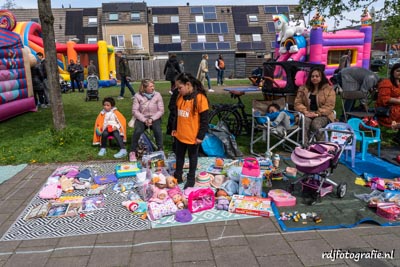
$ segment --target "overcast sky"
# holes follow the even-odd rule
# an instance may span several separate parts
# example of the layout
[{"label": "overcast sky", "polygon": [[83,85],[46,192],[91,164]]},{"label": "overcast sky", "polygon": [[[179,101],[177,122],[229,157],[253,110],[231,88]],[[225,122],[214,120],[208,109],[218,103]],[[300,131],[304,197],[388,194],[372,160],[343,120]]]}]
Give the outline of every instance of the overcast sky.
[{"label": "overcast sky", "polygon": [[[122,0],[121,1],[115,0],[107,1],[109,0],[51,0],[53,8],[61,8],[63,4],[65,8],[69,7],[69,6],[78,8],[91,7],[101,7],[101,3],[120,2],[131,2]],[[146,2],[148,6],[183,6],[189,3],[193,6],[204,5],[210,5],[210,3],[203,0],[148,0],[144,2]],[[250,5],[274,5],[276,4],[283,5],[287,4],[294,5],[298,4],[298,0],[282,0],[278,1],[264,0],[252,0]],[[251,1],[235,0],[215,0],[211,2],[214,5],[249,5]],[[18,8],[37,8],[37,0],[14,0]],[[347,14],[345,16],[357,20],[361,17],[362,10]],[[345,21],[341,21],[338,28],[349,26],[349,22]],[[333,29],[334,20],[327,20],[328,25],[328,29]],[[307,16],[306,21],[306,25],[308,25],[309,18]],[[375,7],[376,8],[380,7],[378,3]],[[383,0],[379,0],[378,2],[383,2]],[[4,1],[0,0],[0,3]],[[141,2],[139,1],[133,1],[136,2]]]}]

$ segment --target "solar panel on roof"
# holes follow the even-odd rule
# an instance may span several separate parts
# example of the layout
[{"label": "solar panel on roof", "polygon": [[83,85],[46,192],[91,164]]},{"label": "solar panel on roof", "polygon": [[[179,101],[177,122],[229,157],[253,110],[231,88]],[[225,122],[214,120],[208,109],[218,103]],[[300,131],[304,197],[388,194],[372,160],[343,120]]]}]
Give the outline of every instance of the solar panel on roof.
[{"label": "solar panel on roof", "polygon": [[203,14],[203,10],[202,7],[191,7],[190,9],[190,13],[193,14]]},{"label": "solar panel on roof", "polygon": [[205,20],[213,20],[217,19],[216,13],[204,13],[204,15],[203,15]]},{"label": "solar panel on roof", "polygon": [[214,34],[218,34],[221,33],[220,23],[212,23],[213,31]]},{"label": "solar panel on roof", "polygon": [[213,32],[213,30],[212,23],[205,23],[205,33],[208,34],[212,34]]},{"label": "solar panel on roof", "polygon": [[277,6],[277,9],[278,13],[289,13],[289,7],[287,6]]},{"label": "solar panel on roof", "polygon": [[196,23],[189,23],[189,29],[188,27],[189,31],[189,34],[197,34],[197,28]]},{"label": "solar panel on roof", "polygon": [[219,42],[218,44],[217,42],[218,49],[221,50],[226,50],[231,48],[230,45],[230,43],[228,42]]},{"label": "solar panel on roof", "polygon": [[192,43],[190,44],[191,50],[204,50],[203,46],[204,47],[203,43]]},{"label": "solar panel on roof", "polygon": [[205,32],[205,30],[204,23],[197,23],[197,33],[200,34],[204,34]]},{"label": "solar panel on roof", "polygon": [[205,45],[204,46],[206,50],[217,50],[217,44],[214,42],[207,42],[203,44]]},{"label": "solar panel on roof", "polygon": [[216,11],[216,7],[214,6],[203,6],[203,11],[204,13],[208,12],[212,12],[215,13]]},{"label": "solar panel on roof", "polygon": [[228,27],[227,23],[220,23],[221,31],[221,33],[228,33]]},{"label": "solar panel on roof", "polygon": [[276,14],[278,13],[277,8],[276,6],[265,6],[264,8],[264,12],[267,14]]}]

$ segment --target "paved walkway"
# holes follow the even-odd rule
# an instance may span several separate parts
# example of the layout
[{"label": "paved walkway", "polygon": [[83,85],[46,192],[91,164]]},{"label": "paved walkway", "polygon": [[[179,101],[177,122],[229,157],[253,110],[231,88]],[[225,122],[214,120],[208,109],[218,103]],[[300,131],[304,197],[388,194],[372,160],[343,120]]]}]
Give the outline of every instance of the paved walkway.
[{"label": "paved walkway", "polygon": [[[274,218],[253,218],[242,220],[221,222],[139,231],[102,234],[60,238],[20,241],[0,241],[0,266],[62,266],[157,266],[269,266],[400,266],[400,227],[381,227],[365,224],[356,228],[326,231],[286,232],[281,231]],[[0,185],[0,232],[1,236],[6,232],[57,166],[57,164],[29,166],[11,179]],[[338,259],[334,261],[322,258],[322,253],[331,251],[335,249],[349,250],[353,252],[370,252],[374,250],[387,252],[395,249],[393,260],[373,259],[363,259],[358,262],[348,259]]]}]

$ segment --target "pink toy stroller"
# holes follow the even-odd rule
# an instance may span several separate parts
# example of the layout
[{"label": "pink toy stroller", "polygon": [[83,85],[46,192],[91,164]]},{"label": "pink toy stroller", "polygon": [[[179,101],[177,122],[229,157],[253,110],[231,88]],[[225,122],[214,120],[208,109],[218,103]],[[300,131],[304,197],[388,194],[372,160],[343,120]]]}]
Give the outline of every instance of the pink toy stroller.
[{"label": "pink toy stroller", "polygon": [[[319,142],[311,145],[307,148],[296,147],[291,155],[291,159],[296,166],[297,170],[303,173],[303,176],[290,184],[289,191],[293,191],[295,184],[300,183],[302,186],[302,192],[306,189],[314,192],[315,201],[319,201],[321,197],[322,197],[329,193],[333,192],[335,186],[337,188],[336,193],[339,198],[343,198],[345,196],[347,188],[347,184],[344,182],[338,184],[331,180],[329,178],[333,171],[337,166],[340,157],[344,150],[345,145],[341,146],[335,143],[327,142]],[[350,143],[350,140],[345,141]]]}]

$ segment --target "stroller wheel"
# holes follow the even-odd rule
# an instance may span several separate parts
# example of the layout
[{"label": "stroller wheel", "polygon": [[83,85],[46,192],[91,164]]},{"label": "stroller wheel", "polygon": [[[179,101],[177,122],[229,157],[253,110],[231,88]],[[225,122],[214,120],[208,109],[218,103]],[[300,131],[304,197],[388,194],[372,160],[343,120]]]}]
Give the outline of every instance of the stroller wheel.
[{"label": "stroller wheel", "polygon": [[345,196],[347,189],[347,184],[345,182],[341,182],[338,186],[337,189],[337,195],[339,198],[343,198]]}]

